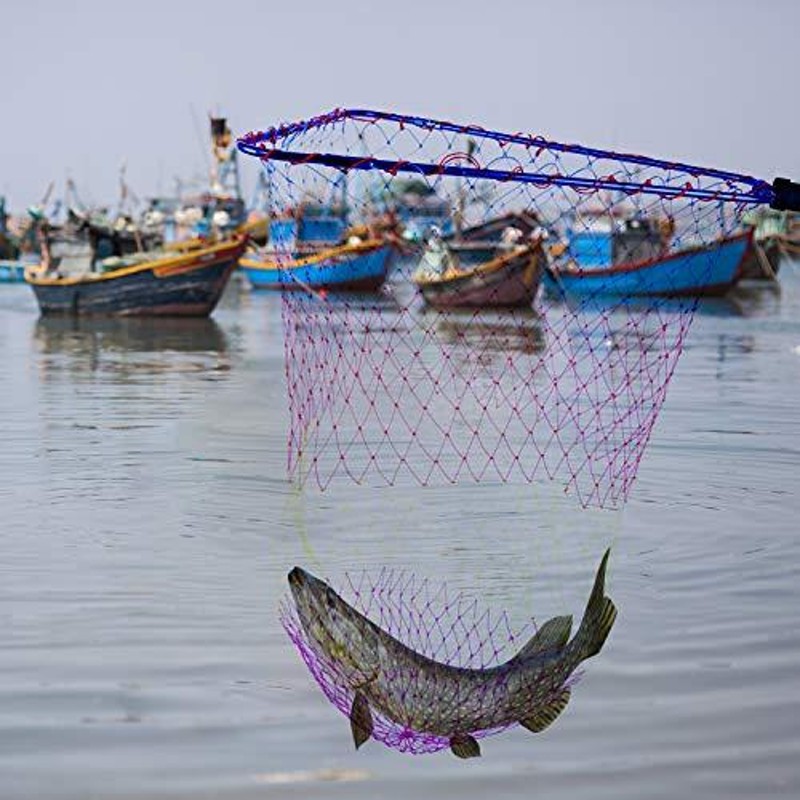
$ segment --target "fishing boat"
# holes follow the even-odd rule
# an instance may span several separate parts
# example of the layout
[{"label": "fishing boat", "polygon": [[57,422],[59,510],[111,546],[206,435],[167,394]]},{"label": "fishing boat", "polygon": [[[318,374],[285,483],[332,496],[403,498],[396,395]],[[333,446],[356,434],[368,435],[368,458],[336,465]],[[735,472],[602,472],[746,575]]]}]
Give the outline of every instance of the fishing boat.
[{"label": "fishing boat", "polygon": [[159,251],[139,253],[124,257],[107,258],[93,265],[95,269],[77,274],[65,274],[44,265],[28,268],[24,278],[33,288],[42,314],[92,315],[97,314],[148,316],[208,316],[215,307],[246,245],[246,237],[235,237],[215,243],[202,243],[195,241]]},{"label": "fishing boat", "polygon": [[440,309],[465,307],[480,308],[522,307],[531,305],[538,289],[542,273],[543,253],[540,242],[536,241],[504,253],[500,252],[489,260],[480,264],[463,268],[454,262],[440,273],[433,272],[423,266],[412,275],[412,280],[428,305]]},{"label": "fishing boat", "polygon": [[392,245],[383,240],[372,239],[324,248],[306,254],[300,253],[283,255],[278,252],[267,253],[264,257],[254,253],[242,258],[238,264],[254,288],[290,290],[298,289],[364,291],[375,291],[381,287],[388,273],[393,250]]},{"label": "fishing boat", "polygon": [[786,250],[785,239],[779,235],[774,235],[759,239],[754,237],[750,248],[743,259],[741,270],[741,280],[750,281],[758,281],[777,280],[777,275],[780,268],[780,263]]},{"label": "fishing boat", "polygon": [[526,238],[532,234],[541,226],[538,217],[534,212],[526,210],[516,212],[512,211],[495,216],[465,228],[460,231],[455,231],[443,238],[449,242],[490,242],[499,243],[504,232],[509,228],[514,228],[520,231],[521,235]]},{"label": "fishing boat", "polygon": [[520,242],[528,241],[540,227],[538,218],[533,212],[523,211],[519,212],[510,212],[490,218],[478,224],[454,231],[441,237],[462,268],[468,266],[475,266],[494,258],[499,248]]},{"label": "fishing boat", "polygon": [[24,258],[18,259],[8,259],[0,260],[0,283],[10,283],[23,282],[26,268],[39,259],[32,260]]},{"label": "fishing boat", "polygon": [[769,209],[760,209],[744,215],[743,224],[753,229],[753,243],[742,264],[742,280],[776,281],[781,261],[790,251],[790,218],[788,212]]},{"label": "fishing boat", "polygon": [[302,207],[297,209],[293,215],[273,218],[269,226],[269,241],[275,249],[286,251],[307,252],[342,243],[346,229],[346,224],[343,215],[329,212],[323,208]]},{"label": "fishing boat", "polygon": [[580,266],[567,256],[566,260],[548,266],[544,280],[547,290],[555,294],[613,296],[711,296],[724,294],[740,280],[742,262],[751,244],[752,231],[722,238],[708,245],[688,248],[671,253],[641,260],[616,263],[606,266]]}]

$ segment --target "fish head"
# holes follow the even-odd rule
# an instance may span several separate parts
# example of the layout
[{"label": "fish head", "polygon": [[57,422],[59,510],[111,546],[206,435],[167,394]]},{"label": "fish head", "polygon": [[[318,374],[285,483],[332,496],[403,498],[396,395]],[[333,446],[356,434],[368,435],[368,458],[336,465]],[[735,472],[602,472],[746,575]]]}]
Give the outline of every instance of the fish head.
[{"label": "fish head", "polygon": [[291,593],[301,624],[306,634],[327,657],[338,664],[353,680],[367,680],[378,668],[376,633],[369,621],[347,603],[326,583],[299,567],[295,567],[288,576]]}]

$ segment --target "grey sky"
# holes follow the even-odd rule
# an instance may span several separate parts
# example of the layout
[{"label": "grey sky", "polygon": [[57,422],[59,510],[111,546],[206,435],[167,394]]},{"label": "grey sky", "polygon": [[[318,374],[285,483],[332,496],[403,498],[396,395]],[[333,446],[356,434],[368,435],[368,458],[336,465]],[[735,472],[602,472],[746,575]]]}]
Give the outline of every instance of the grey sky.
[{"label": "grey sky", "polygon": [[[359,0],[231,3],[175,0],[86,1],[6,0],[2,8],[4,83],[0,132],[0,188],[14,211],[38,200],[50,180],[73,176],[83,194],[95,202],[115,202],[119,164],[127,159],[129,184],[142,196],[173,189],[173,175],[188,177],[206,170],[192,107],[206,147],[206,112],[224,111],[236,133],[342,106],[374,107],[473,122],[502,130],[521,130],[597,146],[610,146],[747,172],[770,179],[777,174],[800,179],[796,54],[800,32],[800,3],[795,0],[614,0],[552,0],[363,2]],[[244,163],[249,185],[257,165]]]}]

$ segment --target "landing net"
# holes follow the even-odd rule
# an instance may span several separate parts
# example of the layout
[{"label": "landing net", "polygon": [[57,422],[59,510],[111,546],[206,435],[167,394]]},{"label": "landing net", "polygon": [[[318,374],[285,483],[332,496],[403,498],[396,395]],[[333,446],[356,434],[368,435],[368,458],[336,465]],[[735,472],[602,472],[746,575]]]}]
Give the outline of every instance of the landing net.
[{"label": "landing net", "polygon": [[750,240],[740,223],[741,212],[770,200],[771,186],[749,176],[452,123],[367,110],[337,110],[329,114],[242,137],[239,149],[262,160],[274,217],[272,241],[263,257],[285,287],[283,313],[289,408],[288,466],[293,478],[325,488],[338,479],[373,484],[556,480],[585,506],[616,507],[626,500],[679,358],[700,293],[720,292],[734,282]]}]

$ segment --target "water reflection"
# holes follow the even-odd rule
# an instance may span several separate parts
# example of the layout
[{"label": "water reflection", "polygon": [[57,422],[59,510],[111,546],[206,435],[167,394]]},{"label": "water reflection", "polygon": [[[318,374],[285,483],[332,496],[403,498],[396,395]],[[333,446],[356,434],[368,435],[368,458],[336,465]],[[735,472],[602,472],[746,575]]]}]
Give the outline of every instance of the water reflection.
[{"label": "water reflection", "polygon": [[738,285],[734,291],[722,299],[735,309],[732,314],[744,317],[754,317],[775,315],[779,312],[781,297],[781,288],[779,283],[770,282],[756,285]]},{"label": "water reflection", "polygon": [[283,606],[283,625],[326,696],[349,720],[356,749],[372,737],[403,752],[435,752],[446,748],[462,759],[481,755],[478,739],[518,724],[537,734],[549,727],[566,707],[576,680],[575,671],[583,661],[600,652],[617,616],[615,605],[604,593],[608,550],[601,560],[583,617],[573,637],[571,616],[556,616],[547,622],[504,662],[497,664],[498,655],[514,638],[502,624],[460,597],[447,602],[447,592],[439,582],[416,581],[413,577],[384,572],[375,586],[363,578],[360,586],[350,585],[358,611],[324,582],[297,566],[288,575],[292,599]]},{"label": "water reflection", "polygon": [[90,318],[53,316],[38,318],[33,333],[35,346],[41,356],[38,363],[44,377],[62,371],[81,373],[107,372],[122,375],[201,371],[224,372],[229,369],[228,342],[225,333],[212,318]]},{"label": "water reflection", "polygon": [[780,285],[775,282],[753,285],[740,285],[724,296],[703,298],[635,297],[627,298],[598,296],[580,297],[569,296],[556,298],[545,297],[545,308],[566,308],[576,314],[594,314],[608,317],[633,312],[661,317],[694,314],[706,317],[748,317],[776,313],[780,304],[781,292]]},{"label": "water reflection", "polygon": [[83,352],[94,347],[110,350],[141,352],[171,351],[186,352],[225,352],[227,345],[225,334],[216,322],[209,318],[125,318],[117,317],[97,318],[57,316],[45,316],[38,319],[35,328],[35,339],[40,344],[42,352]]},{"label": "water reflection", "polygon": [[425,327],[432,327],[438,340],[445,344],[458,346],[482,353],[493,353],[516,352],[531,355],[544,351],[546,344],[545,337],[537,314],[532,310],[507,312],[477,312],[472,311],[463,313],[427,311],[423,316]]}]

